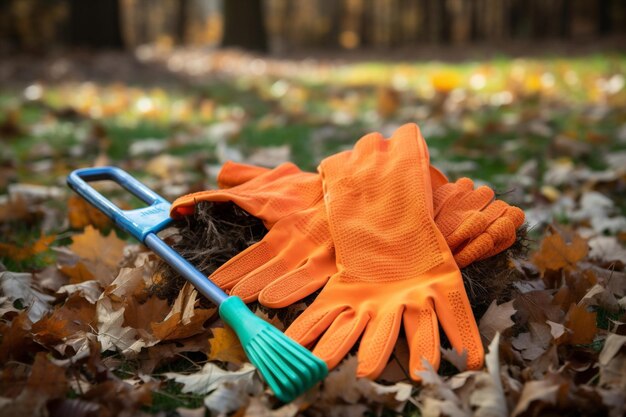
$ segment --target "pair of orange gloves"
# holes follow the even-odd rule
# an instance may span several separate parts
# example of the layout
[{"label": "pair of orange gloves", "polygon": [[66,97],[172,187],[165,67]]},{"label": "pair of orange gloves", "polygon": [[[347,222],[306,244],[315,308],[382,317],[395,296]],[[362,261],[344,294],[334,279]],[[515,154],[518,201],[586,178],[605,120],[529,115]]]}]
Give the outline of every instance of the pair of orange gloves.
[{"label": "pair of orange gloves", "polygon": [[464,178],[452,184],[430,164],[427,146],[416,124],[407,124],[398,129],[389,140],[374,132],[361,138],[351,151],[342,152],[324,159],[318,168],[319,174],[303,172],[290,162],[271,170],[228,162],[217,177],[220,190],[205,191],[181,197],[173,203],[171,214],[176,219],[193,213],[199,201],[232,202],[263,221],[269,231],[263,239],[227,262],[209,277],[217,284],[247,302],[256,300],[271,308],[285,307],[324,287],[316,299],[287,329],[286,334],[306,347],[315,344],[313,352],[333,369],[361,337],[358,353],[358,375],[374,379],[382,372],[392,352],[402,324],[409,344],[411,377],[416,380],[424,358],[437,369],[440,359],[439,322],[457,352],[467,351],[467,363],[470,370],[482,367],[484,353],[477,327],[463,284],[459,268],[507,249],[516,240],[516,230],[525,221],[522,210],[495,199],[493,191],[487,187],[474,188],[472,180]]}]

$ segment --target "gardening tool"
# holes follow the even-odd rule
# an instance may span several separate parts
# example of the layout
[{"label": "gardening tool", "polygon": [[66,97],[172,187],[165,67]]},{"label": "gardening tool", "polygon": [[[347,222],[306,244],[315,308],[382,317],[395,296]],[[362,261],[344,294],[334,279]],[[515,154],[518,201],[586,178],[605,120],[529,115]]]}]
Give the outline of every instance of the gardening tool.
[{"label": "gardening tool", "polygon": [[[97,167],[74,170],[67,178],[67,183],[72,189],[114,221],[119,227],[129,233],[152,250],[184,277],[203,295],[218,306],[220,316],[236,333],[248,358],[257,368],[275,394],[281,401],[289,402],[310,388],[325,377],[328,372],[326,364],[302,346],[298,344],[274,327],[252,313],[239,297],[229,296],[164,242],[155,234],[169,226],[172,220],[169,216],[170,203],[124,171],[115,167]],[[122,210],[89,185],[90,181],[112,180],[147,204],[147,207],[131,210]]]}]

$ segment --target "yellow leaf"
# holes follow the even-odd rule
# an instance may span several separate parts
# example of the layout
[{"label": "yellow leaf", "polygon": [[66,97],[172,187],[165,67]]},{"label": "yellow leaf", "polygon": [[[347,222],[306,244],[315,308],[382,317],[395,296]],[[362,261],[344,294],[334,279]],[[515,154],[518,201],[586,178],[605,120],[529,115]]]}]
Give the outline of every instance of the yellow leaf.
[{"label": "yellow leaf", "polygon": [[222,328],[212,328],[213,336],[214,337],[209,339],[210,349],[208,359],[234,363],[237,364],[247,361],[247,358],[240,342],[233,330],[229,327]]}]

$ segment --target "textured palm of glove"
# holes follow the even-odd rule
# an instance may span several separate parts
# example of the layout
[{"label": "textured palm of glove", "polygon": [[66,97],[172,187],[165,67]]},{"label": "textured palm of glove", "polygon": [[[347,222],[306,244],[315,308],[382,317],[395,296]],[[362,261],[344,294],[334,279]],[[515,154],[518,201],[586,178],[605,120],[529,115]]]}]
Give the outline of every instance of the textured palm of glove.
[{"label": "textured palm of glove", "polygon": [[510,247],[516,240],[516,231],[524,222],[525,216],[523,211],[515,206],[511,206],[500,200],[495,200],[495,195],[493,190],[485,185],[474,189],[474,182],[468,178],[461,178],[455,182],[443,185],[434,191],[433,198],[435,221],[450,248],[459,267],[463,268],[473,262],[491,257]]},{"label": "textured palm of glove", "polygon": [[483,350],[479,334],[464,288],[460,272],[444,239],[433,221],[432,195],[428,165],[428,151],[416,125],[405,125],[396,131],[389,141],[378,134],[367,135],[356,143],[353,151],[335,155],[322,161],[319,169],[323,182],[325,203],[332,239],[335,245],[338,272],[332,276],[317,298],[287,329],[286,334],[303,345],[315,344],[314,353],[331,367],[335,367],[362,335],[358,354],[358,375],[376,378],[385,366],[394,346],[403,322],[409,345],[411,377],[418,380],[417,371],[422,369],[422,357],[437,368],[440,360],[439,321],[453,346],[459,353],[466,349],[468,366],[472,370],[482,366]]},{"label": "textured palm of glove", "polygon": [[271,305],[274,298],[298,301],[320,288],[335,271],[334,252],[323,206],[321,181],[318,176],[312,176],[299,170],[294,164],[286,163],[273,170],[264,172],[242,185],[226,190],[205,191],[181,197],[172,204],[171,215],[175,219],[192,213],[198,201],[233,202],[243,209],[261,219],[269,230],[262,240],[251,246],[224,264],[211,275],[211,280],[224,289],[248,302],[254,301],[266,291],[269,295],[265,300],[267,305]]}]

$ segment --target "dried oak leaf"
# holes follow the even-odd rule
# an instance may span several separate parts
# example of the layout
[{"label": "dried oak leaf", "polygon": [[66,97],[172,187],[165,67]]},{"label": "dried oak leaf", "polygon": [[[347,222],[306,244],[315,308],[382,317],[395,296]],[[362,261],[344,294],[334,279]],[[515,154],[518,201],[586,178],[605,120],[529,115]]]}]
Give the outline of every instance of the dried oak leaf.
[{"label": "dried oak leaf", "polygon": [[514,300],[498,305],[494,299],[480,320],[479,325],[480,334],[489,342],[494,338],[497,333],[501,333],[515,324],[510,318],[518,311],[513,306]]},{"label": "dried oak leaf", "polygon": [[213,334],[213,337],[209,339],[210,350],[208,356],[208,360],[214,360],[239,364],[247,361],[247,357],[237,336],[230,327],[216,327],[211,329]]},{"label": "dried oak leaf", "polygon": [[197,296],[198,294],[191,284],[185,283],[178,295],[171,310],[163,320],[151,324],[153,334],[160,340],[169,340],[184,339],[206,331],[203,324],[216,313],[216,309],[199,309],[195,308],[199,303]]},{"label": "dried oak leaf", "polygon": [[571,242],[566,242],[561,234],[554,230],[552,234],[544,238],[538,251],[533,255],[533,261],[543,275],[548,270],[575,270],[577,266],[576,264],[587,256],[588,250],[588,246],[586,240],[576,234],[572,236]]}]

